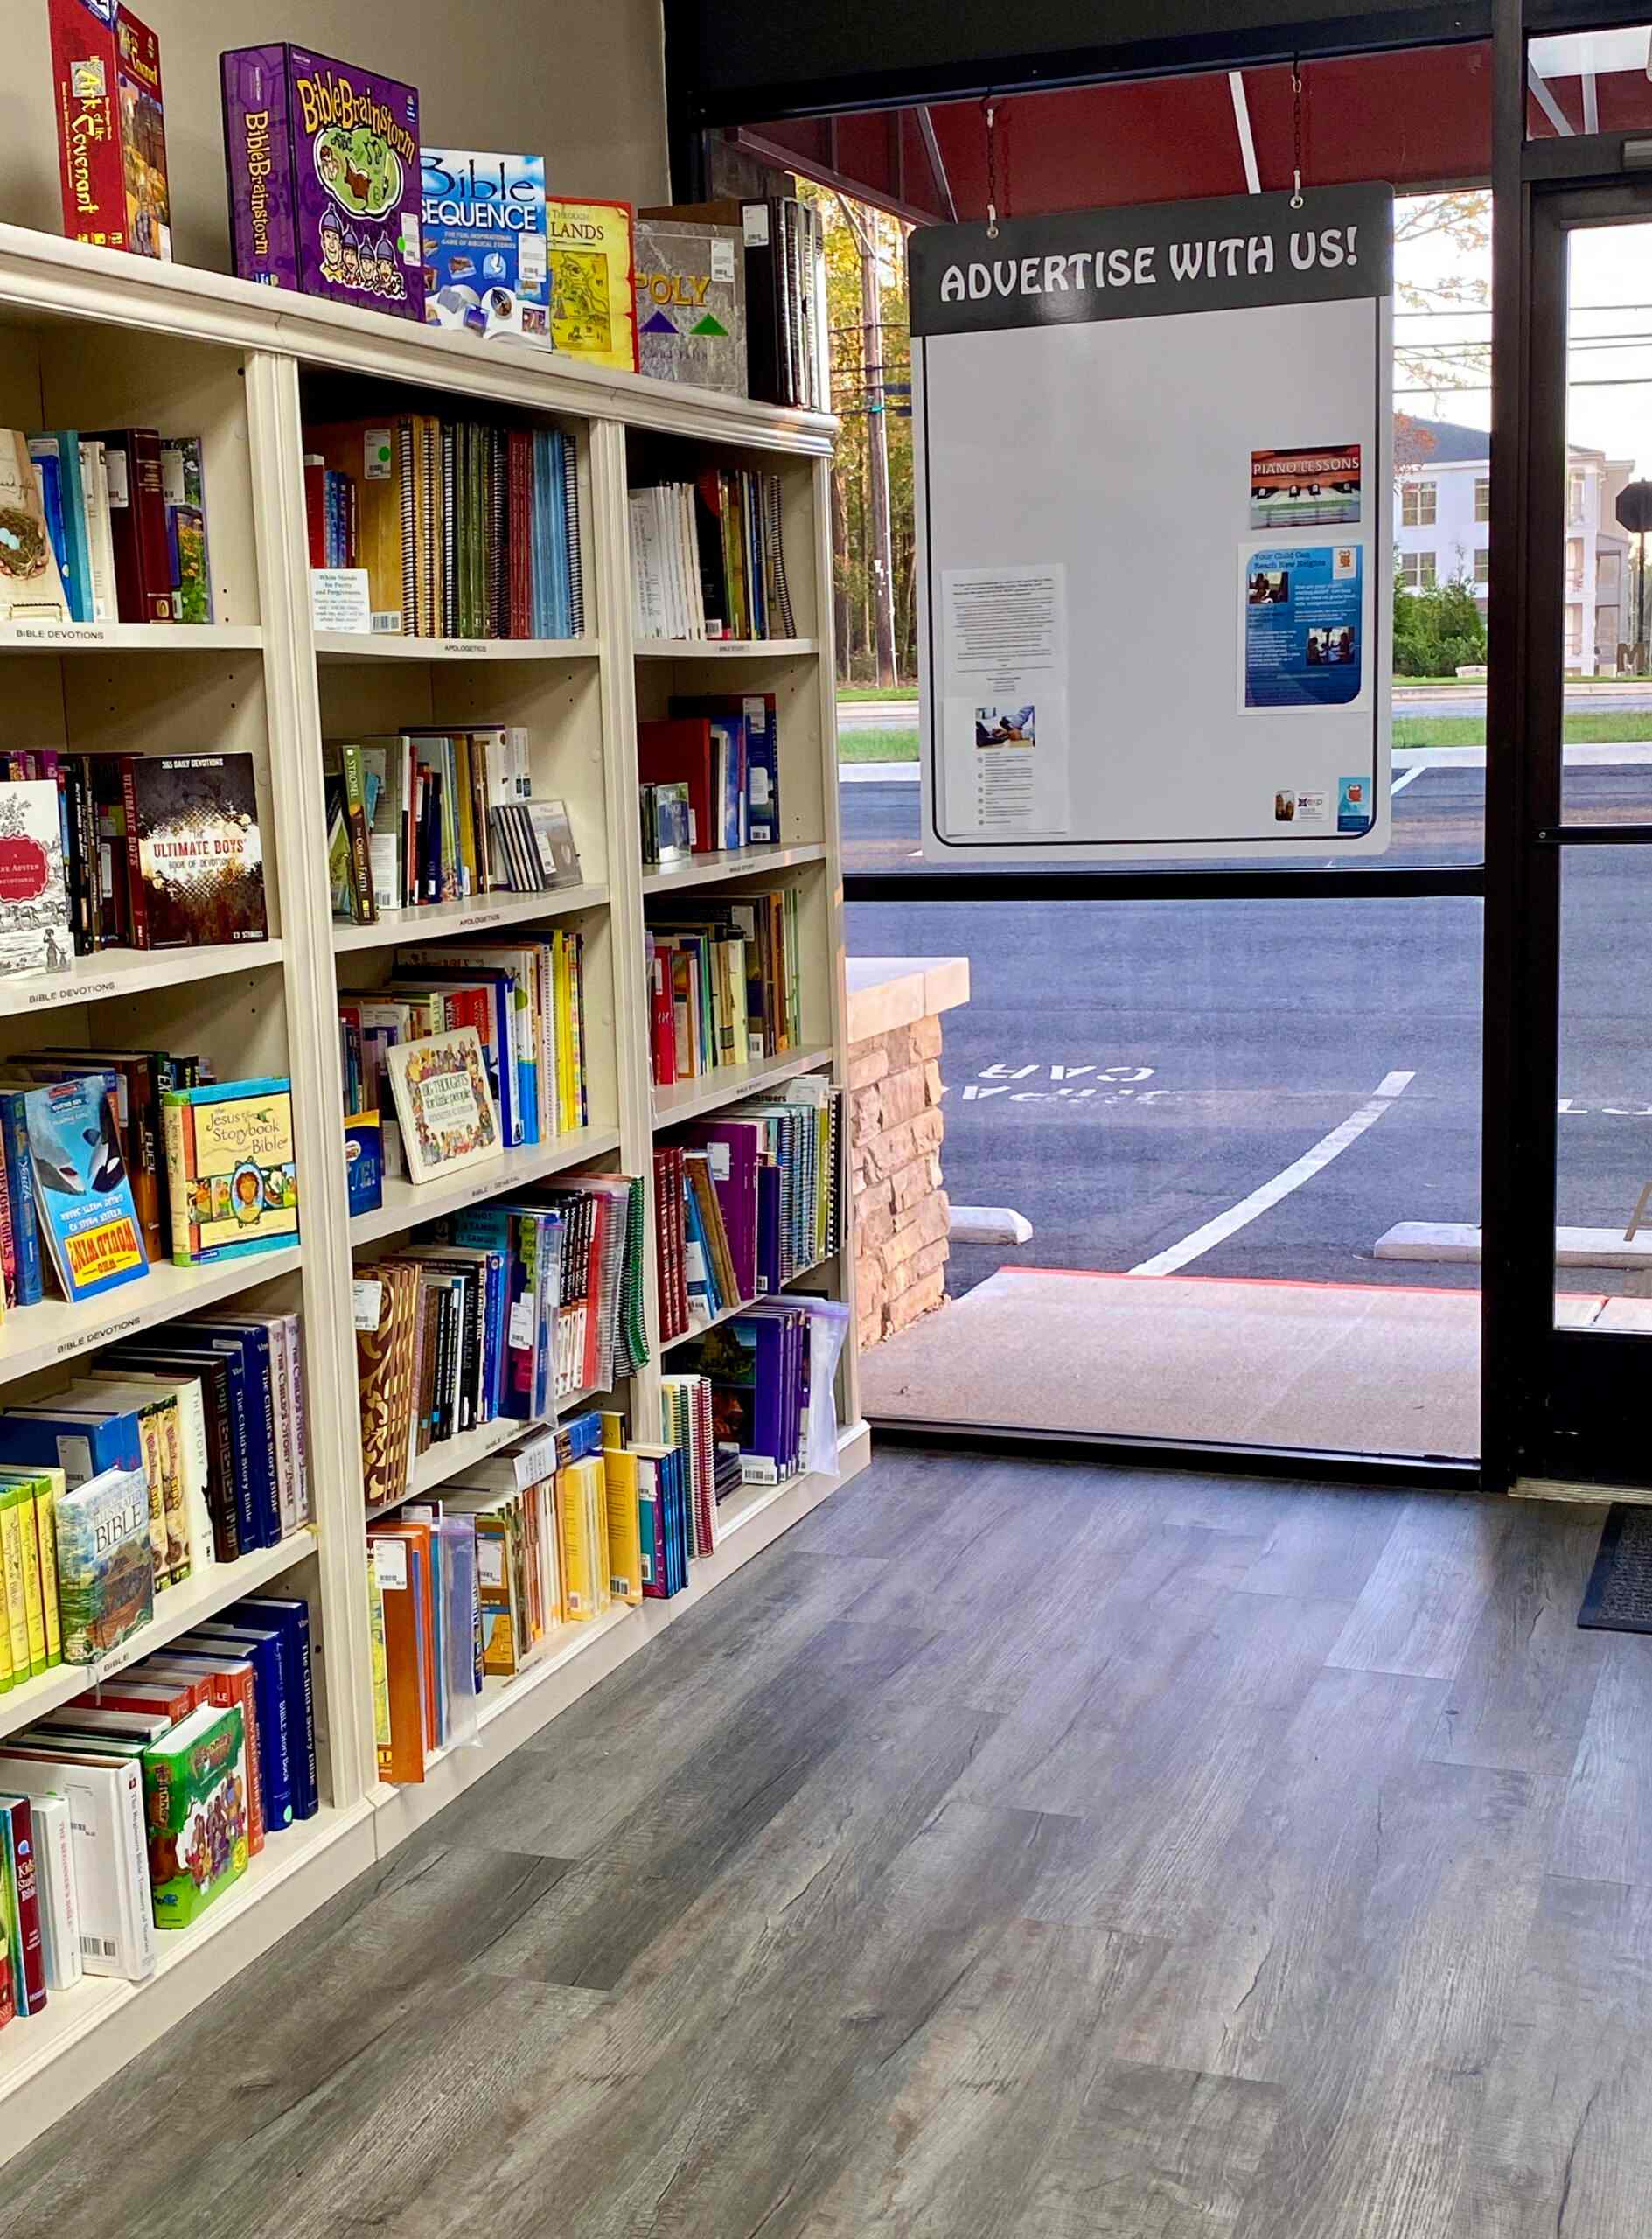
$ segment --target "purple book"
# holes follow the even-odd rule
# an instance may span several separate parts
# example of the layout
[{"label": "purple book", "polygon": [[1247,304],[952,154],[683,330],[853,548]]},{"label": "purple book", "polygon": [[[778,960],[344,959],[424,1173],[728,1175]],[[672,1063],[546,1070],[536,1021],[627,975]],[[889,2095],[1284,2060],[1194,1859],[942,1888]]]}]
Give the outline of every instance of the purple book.
[{"label": "purple book", "polygon": [[747,1301],[758,1295],[758,1181],[762,1127],[758,1122],[732,1120],[699,1124],[682,1129],[678,1139],[687,1147],[708,1152],[712,1182],[721,1213],[741,1299]]},{"label": "purple book", "polygon": [[420,228],[421,186],[419,103],[417,90],[388,78],[285,43],[228,51],[220,56],[232,248],[236,274],[256,282],[423,322],[425,282]]}]

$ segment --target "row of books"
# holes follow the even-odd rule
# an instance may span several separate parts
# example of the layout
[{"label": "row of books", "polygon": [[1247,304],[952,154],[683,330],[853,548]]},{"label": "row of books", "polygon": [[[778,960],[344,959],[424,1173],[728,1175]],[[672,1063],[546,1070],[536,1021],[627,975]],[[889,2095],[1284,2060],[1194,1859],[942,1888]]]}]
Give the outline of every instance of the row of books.
[{"label": "row of books", "polygon": [[701,1077],[723,1067],[761,1062],[800,1048],[802,1038],[797,889],[791,887],[717,901],[699,912],[652,918],[646,931],[648,981],[651,998],[651,1065],[656,1085]]},{"label": "row of books", "polygon": [[36,2016],[87,1975],[141,1982],[157,1970],[159,1933],[188,1929],[243,1875],[252,1858],[320,1808],[309,1605],[300,1599],[262,1594],[246,1597],[113,1679],[38,1720],[0,1744],[0,2022]]},{"label": "row of books", "polygon": [[0,1061],[0,1266],[7,1308],[33,1307],[52,1292],[74,1304],[145,1277],[152,1261],[166,1255],[183,1266],[207,1264],[289,1245],[298,1233],[297,1186],[289,1083],[282,1078],[215,1084],[199,1059],[164,1052],[66,1049],[30,1052]]},{"label": "row of books", "polygon": [[666,481],[631,489],[628,500],[634,629],[638,638],[687,640],[791,638],[798,634],[784,563],[780,476],[746,470],[707,469],[692,482]]},{"label": "row of books", "polygon": [[470,1026],[478,1034],[503,1147],[537,1144],[589,1124],[589,1071],[586,1046],[583,935],[558,927],[551,931],[397,949],[388,980],[373,990],[340,996],[338,1006],[345,1115],[379,1113],[382,1120],[385,1173],[399,1178],[418,1171],[408,1156],[403,1094],[386,1071],[388,1051]]},{"label": "row of books", "polygon": [[[777,844],[781,834],[778,731],[774,694],[673,695],[666,719],[638,722],[638,774],[646,787],[671,784],[686,787],[690,852],[706,853]],[[678,858],[678,818],[673,811],[662,821],[660,805],[655,800],[644,824],[644,860],[665,865]]]},{"label": "row of books", "polygon": [[517,1201],[482,1203],[421,1230],[408,1250],[356,1267],[355,1301],[365,1478],[369,1509],[404,1499],[415,1461],[427,1449],[498,1419],[543,1423],[561,1401],[582,1391],[608,1390],[648,1357],[641,1296],[644,1206],[640,1179],[575,1172]]},{"label": "row of books", "polygon": [[157,1596],[257,1548],[275,1547],[310,1519],[301,1341],[297,1315],[266,1314],[178,1323],[134,1336],[102,1354],[87,1375],[30,1405],[0,1412],[0,1555],[3,1556],[4,1606],[0,1614],[0,1693],[61,1664],[96,1664],[152,1619]]},{"label": "row of books", "polygon": [[381,911],[437,905],[491,891],[537,892],[579,883],[582,873],[569,818],[561,800],[534,800],[526,731],[516,726],[414,729],[329,744],[323,749],[329,825],[329,866],[334,917],[359,924],[375,924]]},{"label": "row of books", "polygon": [[71,429],[32,433],[0,429],[0,503],[7,512],[7,565],[0,573],[0,621],[209,624],[215,618],[208,561],[202,448],[198,437],[163,437],[153,429],[134,428],[87,435]]},{"label": "row of books", "polygon": [[654,1150],[657,1288],[661,1343],[666,1344],[701,1329],[733,1308],[780,1289],[839,1250],[842,1238],[843,1092],[819,1075],[802,1075],[763,1098],[749,1099],[714,1120],[680,1127]]},{"label": "row of books", "polygon": [[[311,567],[326,567],[338,534],[329,520],[343,519],[351,564],[366,570],[373,633],[475,639],[566,639],[582,637],[585,629],[578,462],[574,441],[557,429],[512,427],[401,413],[380,422],[359,421],[310,427],[304,431]],[[342,478],[330,499],[328,475]]]},{"label": "row of books", "polygon": [[46,750],[0,753],[0,845],[6,845],[7,877],[0,884],[0,973],[59,968],[72,958],[114,947],[158,949],[262,941],[268,938],[264,868],[253,760],[247,754],[158,756],[61,753]]}]

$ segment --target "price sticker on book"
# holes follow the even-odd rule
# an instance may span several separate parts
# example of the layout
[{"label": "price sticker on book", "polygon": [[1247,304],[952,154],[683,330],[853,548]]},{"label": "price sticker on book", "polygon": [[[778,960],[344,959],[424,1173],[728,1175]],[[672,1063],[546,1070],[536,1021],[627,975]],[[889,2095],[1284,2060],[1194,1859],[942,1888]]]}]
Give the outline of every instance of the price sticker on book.
[{"label": "price sticker on book", "polygon": [[384,1287],[382,1281],[363,1279],[352,1281],[352,1309],[354,1328],[359,1331],[371,1333],[378,1330],[382,1315]]},{"label": "price sticker on book", "polygon": [[372,1538],[369,1542],[373,1553],[375,1580],[381,1591],[405,1591],[408,1584],[407,1545],[403,1540],[389,1536]]}]

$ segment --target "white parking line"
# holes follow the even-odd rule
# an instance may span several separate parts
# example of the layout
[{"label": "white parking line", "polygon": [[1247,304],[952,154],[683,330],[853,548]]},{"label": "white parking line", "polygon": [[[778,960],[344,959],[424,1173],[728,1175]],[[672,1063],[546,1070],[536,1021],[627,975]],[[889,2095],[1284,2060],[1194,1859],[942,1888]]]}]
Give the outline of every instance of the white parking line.
[{"label": "white parking line", "polygon": [[1420,763],[1412,764],[1392,781],[1391,787],[1391,798],[1415,780],[1429,765]]},{"label": "white parking line", "polygon": [[1328,1165],[1384,1115],[1415,1077],[1413,1071],[1395,1071],[1386,1074],[1369,1101],[1282,1172],[1178,1243],[1130,1270],[1134,1275],[1158,1276],[1172,1274],[1202,1256],[1286,1197]]}]

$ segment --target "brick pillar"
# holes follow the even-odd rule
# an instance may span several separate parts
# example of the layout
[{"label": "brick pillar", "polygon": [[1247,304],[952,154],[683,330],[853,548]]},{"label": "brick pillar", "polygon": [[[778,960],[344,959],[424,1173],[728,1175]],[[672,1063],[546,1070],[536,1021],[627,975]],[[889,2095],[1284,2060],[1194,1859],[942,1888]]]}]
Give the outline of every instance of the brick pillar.
[{"label": "brick pillar", "polygon": [[849,1057],[851,1171],[855,1237],[859,1343],[862,1350],[944,1304],[950,1206],[942,1182],[941,1017],[931,1015],[851,1044]]}]

